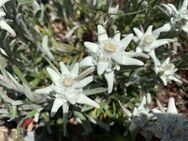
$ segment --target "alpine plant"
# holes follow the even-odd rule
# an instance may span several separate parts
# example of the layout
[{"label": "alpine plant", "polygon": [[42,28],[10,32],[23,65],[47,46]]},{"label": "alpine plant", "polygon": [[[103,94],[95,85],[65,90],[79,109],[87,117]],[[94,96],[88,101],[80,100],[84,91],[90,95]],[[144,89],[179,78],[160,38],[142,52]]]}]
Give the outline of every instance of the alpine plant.
[{"label": "alpine plant", "polygon": [[108,93],[111,93],[113,89],[114,82],[115,76],[115,70],[118,71],[120,70],[120,66],[123,65],[129,66],[132,65],[142,66],[145,64],[140,60],[136,59],[133,57],[143,56],[145,57],[146,55],[142,53],[137,53],[133,51],[127,52],[126,49],[133,38],[133,34],[130,34],[126,35],[123,39],[119,39],[121,38],[121,34],[119,32],[115,34],[113,38],[108,37],[106,30],[103,26],[99,25],[97,26],[98,38],[98,43],[88,42],[84,42],[85,47],[87,48],[90,54],[90,56],[88,56],[81,61],[80,64],[81,67],[92,66],[96,66],[98,75],[104,75],[108,85]]}]

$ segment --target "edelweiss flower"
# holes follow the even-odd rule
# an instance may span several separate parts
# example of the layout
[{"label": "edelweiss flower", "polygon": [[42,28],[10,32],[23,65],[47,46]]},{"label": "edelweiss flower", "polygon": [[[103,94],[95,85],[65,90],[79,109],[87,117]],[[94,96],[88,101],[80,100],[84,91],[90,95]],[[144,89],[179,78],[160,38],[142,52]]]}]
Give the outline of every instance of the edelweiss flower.
[{"label": "edelweiss flower", "polygon": [[154,114],[157,118],[156,125],[155,123],[151,129],[151,130],[159,139],[160,137],[162,141],[184,141],[188,140],[187,129],[188,131],[188,122],[182,114],[178,114],[175,104],[175,102],[174,98],[170,98],[169,101],[168,106],[166,109],[160,105],[160,110],[156,109],[153,110]]},{"label": "edelweiss flower", "polygon": [[98,32],[98,43],[86,42],[84,42],[84,44],[89,51],[91,55],[85,58],[80,62],[80,66],[92,66],[96,65],[97,67],[97,71],[98,75],[100,75],[104,74],[106,81],[107,79],[108,87],[108,93],[111,93],[113,88],[114,78],[114,70],[118,70],[120,69],[120,65],[138,65],[140,66],[144,64],[143,62],[137,59],[132,58],[138,56],[144,56],[144,53],[126,52],[125,50],[128,45],[131,41],[133,37],[132,33],[128,35],[121,40],[120,39],[120,33],[117,33],[113,38],[109,38],[107,34],[105,28],[100,25],[97,26]]},{"label": "edelweiss flower", "polygon": [[165,25],[152,31],[153,27],[151,24],[147,29],[146,32],[143,32],[137,28],[133,28],[134,31],[136,35],[136,37],[134,37],[134,41],[138,43],[136,50],[136,52],[145,52],[150,53],[156,49],[157,48],[161,46],[170,43],[168,42],[172,42],[176,40],[174,39],[158,39],[159,36],[161,32],[166,32],[170,30],[170,28],[169,24],[165,24]]},{"label": "edelweiss flower", "polygon": [[184,1],[178,10],[177,9],[173,4],[161,4],[166,8],[168,16],[170,16],[171,17],[170,22],[171,26],[177,30],[182,30],[187,33],[188,33],[188,1],[186,0],[184,0]]},{"label": "edelweiss flower", "polygon": [[174,67],[176,66],[172,63],[170,63],[170,58],[167,58],[162,64],[158,61],[157,60],[157,65],[155,65],[155,73],[160,75],[161,80],[162,80],[164,85],[166,86],[168,82],[175,81],[179,83],[182,83],[182,81],[177,78],[179,76],[174,73],[177,71],[177,68]]},{"label": "edelweiss flower", "polygon": [[15,37],[16,35],[16,34],[12,28],[8,25],[3,17],[6,15],[2,7],[5,3],[9,1],[10,0],[0,0],[0,29],[3,29],[9,32],[10,34],[11,32],[11,35]]},{"label": "edelweiss flower", "polygon": [[[73,105],[77,103],[82,104],[86,104],[94,107],[99,108],[99,105],[94,101],[89,98],[85,95],[83,93],[83,88],[91,82],[93,81],[93,77],[91,76],[85,78],[81,80],[77,80],[78,75],[79,71],[79,65],[80,64],[76,63],[71,71],[69,71],[62,61],[61,63],[60,61],[61,73],[61,74],[50,68],[47,68],[47,70],[53,82],[53,84],[45,88],[39,89],[34,92],[39,93],[45,93],[50,94],[48,93],[54,92],[56,97],[54,101],[53,106],[51,110],[51,116],[54,116],[55,114],[62,105],[64,110],[64,108],[68,107],[69,104],[73,104]],[[69,111],[62,111],[64,112],[68,112]]]}]

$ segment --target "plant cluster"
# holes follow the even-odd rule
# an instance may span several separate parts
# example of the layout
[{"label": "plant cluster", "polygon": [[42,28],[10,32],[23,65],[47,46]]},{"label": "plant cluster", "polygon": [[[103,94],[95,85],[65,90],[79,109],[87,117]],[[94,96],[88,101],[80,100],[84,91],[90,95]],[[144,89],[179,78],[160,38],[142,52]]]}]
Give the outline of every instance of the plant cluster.
[{"label": "plant cluster", "polygon": [[188,62],[186,61],[188,54],[183,47],[188,45],[188,0],[178,2],[174,4],[161,2],[162,1],[127,0],[118,2],[114,1],[80,0],[49,0],[45,1],[29,0],[0,0],[0,68],[1,72],[0,77],[0,118],[3,124],[16,122],[17,134],[16,138],[25,131],[27,131],[25,138],[27,141],[28,136],[40,127],[46,128],[48,133],[53,127],[66,137],[70,134],[67,124],[78,124],[82,126],[86,134],[92,133],[98,126],[111,133],[121,127],[124,131],[117,131],[119,135],[128,140],[136,140],[139,135],[148,141],[158,137],[161,141],[184,141],[188,140],[188,136],[186,132],[188,127],[188,122],[183,113],[178,113],[176,106],[174,97],[169,97],[167,108],[156,98],[156,92],[171,86],[181,89],[181,94],[186,95],[187,74]]}]

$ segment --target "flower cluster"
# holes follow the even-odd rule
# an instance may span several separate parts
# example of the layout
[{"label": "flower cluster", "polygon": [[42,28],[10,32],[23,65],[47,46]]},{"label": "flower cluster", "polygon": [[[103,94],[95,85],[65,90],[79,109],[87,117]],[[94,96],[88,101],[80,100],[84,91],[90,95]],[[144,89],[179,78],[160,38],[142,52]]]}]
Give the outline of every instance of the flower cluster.
[{"label": "flower cluster", "polygon": [[120,40],[120,33],[115,34],[114,38],[109,38],[103,26],[99,25],[97,26],[98,34],[98,43],[86,42],[84,42],[84,44],[89,51],[91,55],[92,56],[88,56],[81,61],[80,64],[82,67],[87,66],[97,66],[97,71],[98,75],[100,75],[104,74],[106,80],[108,85],[108,93],[111,93],[113,89],[114,77],[114,71],[116,70],[120,70],[120,65],[136,65],[141,66],[145,64],[141,61],[137,59],[136,59],[132,57],[145,56],[145,54],[141,53],[137,53],[133,51],[127,52],[125,50],[131,41],[133,37],[133,34],[130,34]]},{"label": "flower cluster", "polygon": [[[182,84],[184,80],[177,74],[178,70],[173,62],[172,57],[167,54],[163,54],[157,53],[168,45],[178,42],[178,38],[166,36],[160,36],[170,33],[172,30],[188,32],[188,0],[184,0],[179,10],[172,4],[162,4],[170,18],[170,22],[158,27],[154,27],[155,24],[144,25],[139,28],[129,25],[129,33],[123,35],[117,30],[121,27],[112,27],[114,34],[111,38],[108,33],[107,23],[111,20],[117,20],[120,12],[121,4],[114,7],[111,5],[108,10],[109,19],[103,25],[96,21],[97,35],[97,42],[92,37],[91,41],[80,40],[78,48],[83,45],[86,49],[87,53],[71,60],[70,62],[63,58],[58,58],[54,52],[60,50],[64,53],[77,51],[80,49],[72,49],[71,46],[60,48],[52,38],[47,36],[52,34],[42,30],[46,35],[38,34],[41,29],[37,25],[30,33],[28,28],[28,32],[21,37],[15,39],[10,43],[11,38],[8,36],[7,40],[3,40],[0,50],[0,62],[3,57],[8,61],[11,60],[10,67],[8,63],[4,66],[0,65],[0,85],[4,88],[0,89],[0,97],[3,102],[0,114],[7,118],[14,119],[18,118],[18,113],[25,116],[25,119],[30,119],[37,123],[43,110],[53,118],[61,107],[62,107],[64,131],[64,135],[66,135],[66,126],[68,118],[71,112],[72,108],[78,110],[74,112],[74,118],[79,124],[89,119],[93,124],[98,124],[102,127],[107,129],[104,123],[97,119],[102,112],[106,113],[99,119],[104,119],[111,116],[108,112],[111,102],[118,101],[125,114],[118,111],[119,117],[126,115],[128,122],[128,126],[127,131],[132,133],[141,131],[141,135],[148,139],[153,135],[161,139],[161,141],[184,141],[188,140],[188,136],[186,132],[188,128],[188,122],[184,116],[178,112],[175,103],[175,99],[171,97],[168,102],[168,106],[164,107],[157,99],[154,105],[151,96],[150,91],[142,85],[142,78],[137,75],[142,75],[147,79],[151,79],[145,74],[149,73],[156,76],[156,80],[150,80],[155,82],[159,80],[166,86],[173,81]],[[44,56],[37,58],[35,63],[31,62],[23,52],[19,57],[25,59],[24,61],[29,63],[34,66],[40,62],[42,67],[48,62],[51,66],[46,68],[44,72],[38,70],[41,68],[37,66],[35,70],[26,69],[24,73],[17,67],[17,64],[22,64],[20,60],[11,56],[18,46],[27,46],[25,40],[31,45],[36,45],[37,51],[42,51]],[[16,34],[9,24],[6,18],[6,7],[10,0],[0,0],[0,29],[4,29],[0,33],[9,33],[15,38]],[[73,40],[69,37],[81,26],[75,22],[73,30],[67,31],[66,39],[67,43]],[[22,20],[19,11],[13,11],[19,13],[15,19],[20,19],[14,23],[24,25],[19,28],[29,27]],[[133,100],[136,107],[131,102],[133,95],[139,93],[143,95],[141,102],[139,104],[137,100]],[[135,83],[136,90],[129,97],[125,97],[130,92],[127,85]],[[145,7],[150,7],[152,3],[138,0],[141,5]],[[138,76],[139,81],[137,86],[134,80],[134,73]],[[91,94],[103,93],[103,96],[90,97]],[[131,105],[123,104],[121,102],[130,100]],[[5,70],[13,66],[12,74]],[[91,114],[82,114],[83,111],[92,111]],[[59,47],[51,49],[53,42]],[[9,92],[15,91],[15,95],[9,96]],[[96,84],[104,78],[105,83]],[[52,104],[50,110],[44,107]],[[27,110],[24,114],[20,111],[25,108]],[[13,46],[13,49],[7,49],[6,46]],[[117,112],[116,104],[113,103],[113,107]],[[40,15],[40,12],[36,11],[36,17]],[[64,11],[62,12],[66,20],[67,17]],[[33,42],[40,36],[40,41]],[[31,0],[32,5],[38,4],[36,0],[33,4]],[[26,50],[27,53],[36,49]],[[24,76],[32,72],[32,74],[27,77]],[[109,103],[104,97],[109,97]],[[28,82],[26,79],[35,79]],[[40,11],[45,9],[42,5]],[[29,115],[28,110],[33,110]],[[3,38],[4,34],[1,35],[0,40]],[[55,68],[59,64],[60,69]],[[102,85],[106,88],[97,87]],[[113,112],[112,117],[117,113]],[[41,88],[41,84],[46,86]],[[121,97],[126,98],[121,101]],[[50,80],[45,78],[49,76]],[[134,6],[134,2],[130,5]],[[46,62],[42,62],[44,58]],[[43,17],[44,12],[41,12]],[[70,59],[72,54],[69,54]]]},{"label": "flower cluster", "polygon": [[178,10],[173,4],[162,4],[165,8],[166,11],[167,9],[167,14],[170,18],[170,26],[174,29],[178,31],[182,30],[183,31],[188,34],[188,1],[186,0],[184,0],[182,4]]},{"label": "flower cluster", "polygon": [[68,108],[69,104],[73,104],[73,105],[77,103],[80,104],[86,104],[94,107],[99,108],[99,105],[94,101],[87,97],[83,92],[83,87],[84,87],[93,81],[93,77],[91,76],[84,78],[80,80],[80,77],[78,80],[79,70],[79,65],[77,62],[74,66],[70,72],[62,61],[61,63],[60,61],[61,73],[61,74],[58,72],[50,68],[47,68],[47,70],[53,82],[52,85],[48,86],[48,87],[35,90],[35,93],[44,93],[49,94],[54,92],[55,94],[55,98],[51,111],[51,116],[54,116],[55,114],[62,105],[63,107],[63,111],[64,113],[68,113]]}]

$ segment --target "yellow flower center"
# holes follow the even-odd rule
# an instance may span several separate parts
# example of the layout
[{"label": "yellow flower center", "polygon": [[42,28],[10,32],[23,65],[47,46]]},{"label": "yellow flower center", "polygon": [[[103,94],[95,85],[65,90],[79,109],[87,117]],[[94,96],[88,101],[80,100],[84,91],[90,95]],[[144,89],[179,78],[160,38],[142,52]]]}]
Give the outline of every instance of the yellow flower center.
[{"label": "yellow flower center", "polygon": [[65,87],[69,87],[73,85],[73,81],[74,82],[72,78],[68,77],[65,77],[63,81],[63,83]]},{"label": "yellow flower center", "polygon": [[144,38],[144,42],[147,44],[151,44],[154,40],[153,36],[149,35],[148,35]]},{"label": "yellow flower center", "polygon": [[107,43],[104,47],[104,50],[110,53],[114,53],[116,50],[116,46],[112,43],[111,42]]}]

